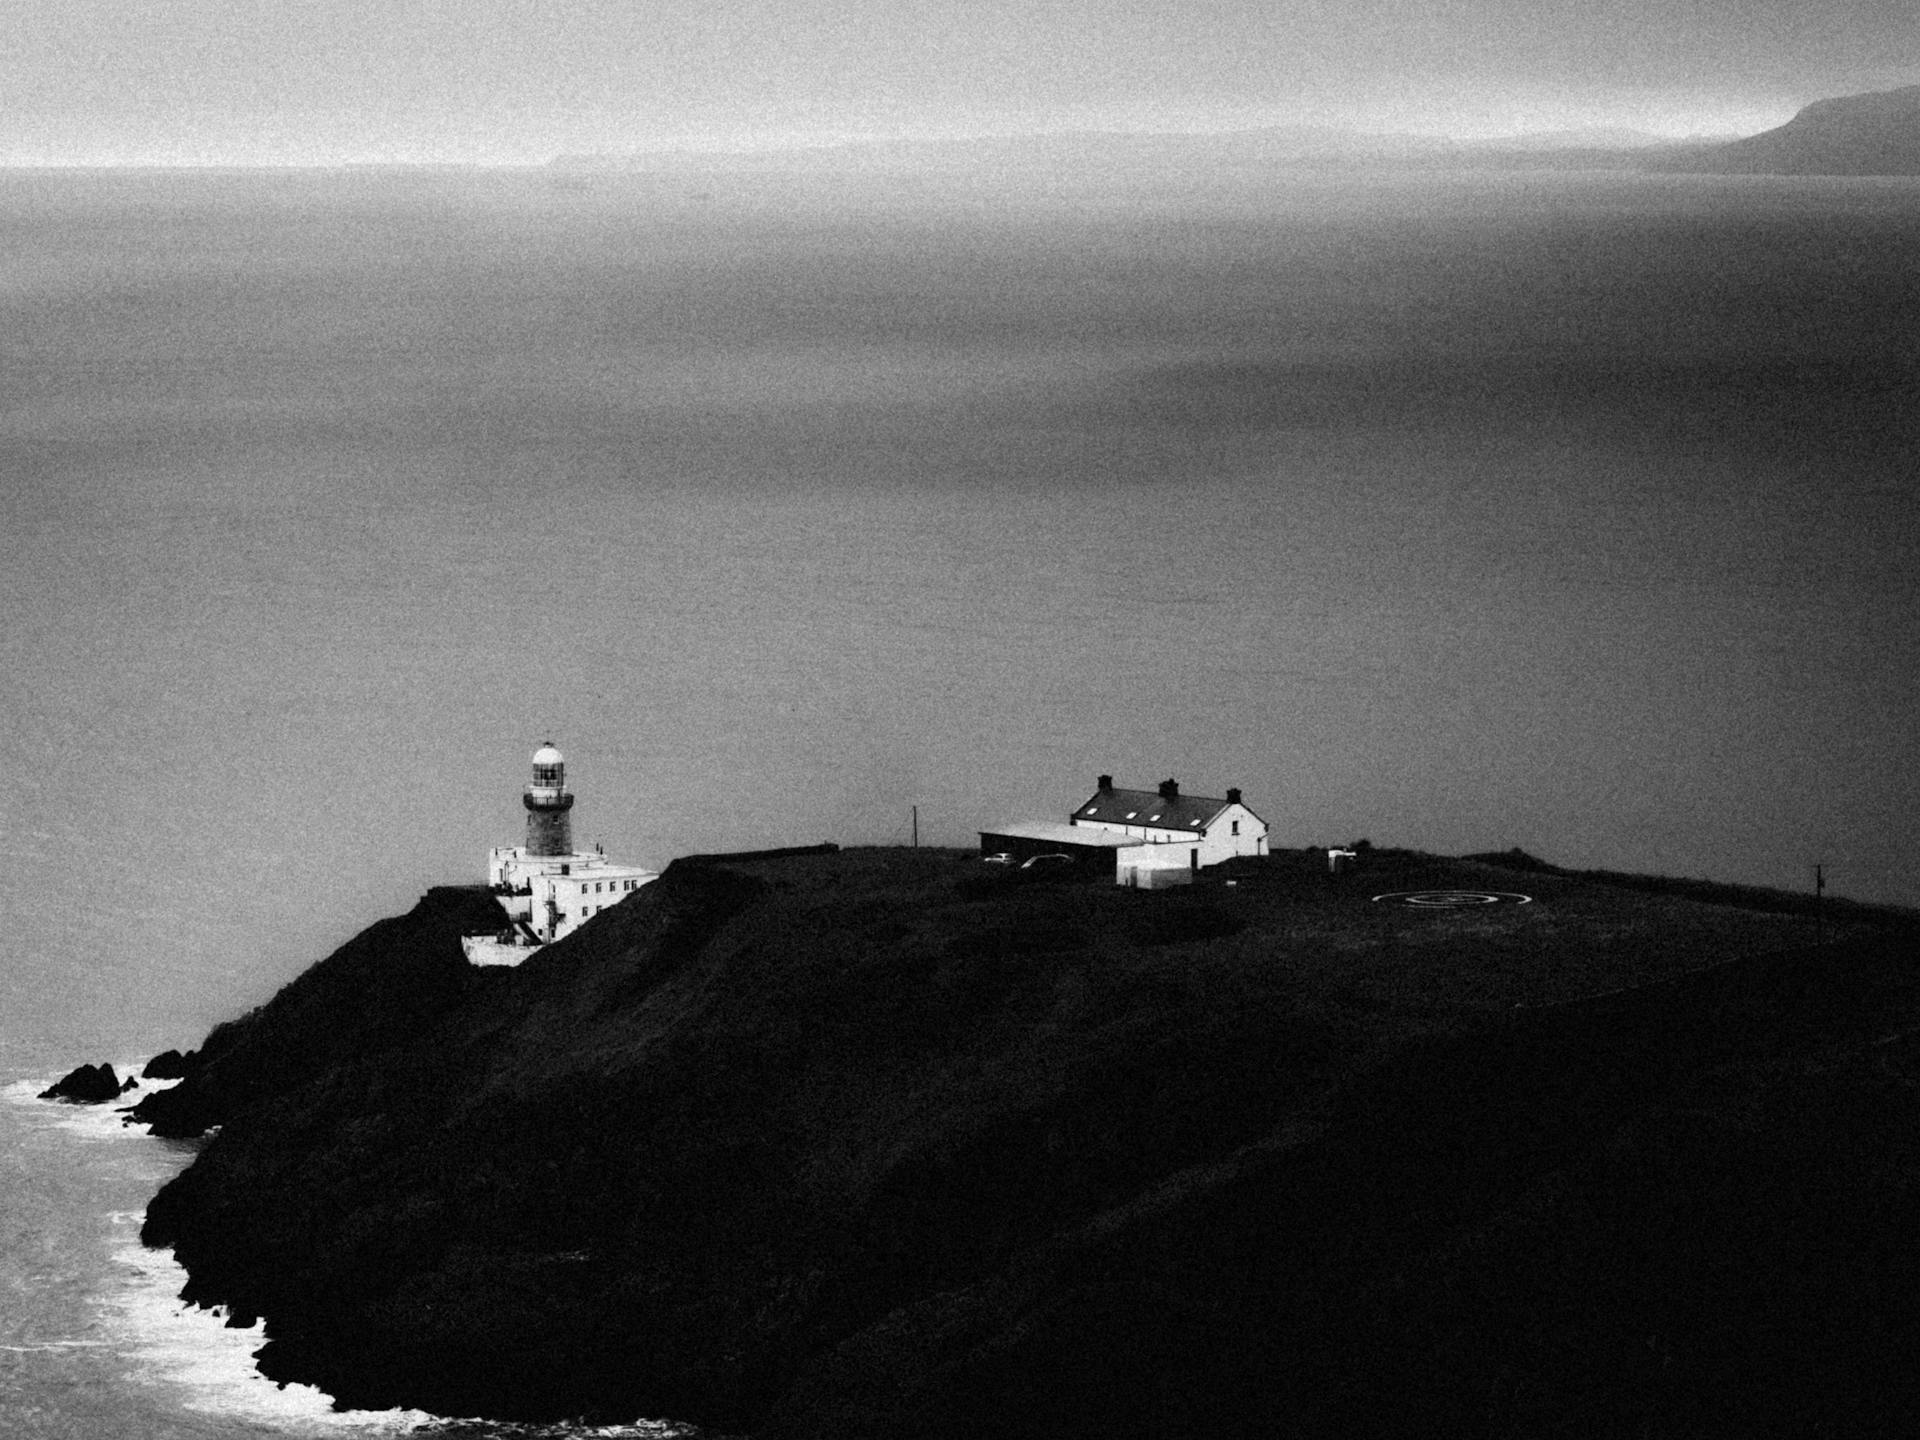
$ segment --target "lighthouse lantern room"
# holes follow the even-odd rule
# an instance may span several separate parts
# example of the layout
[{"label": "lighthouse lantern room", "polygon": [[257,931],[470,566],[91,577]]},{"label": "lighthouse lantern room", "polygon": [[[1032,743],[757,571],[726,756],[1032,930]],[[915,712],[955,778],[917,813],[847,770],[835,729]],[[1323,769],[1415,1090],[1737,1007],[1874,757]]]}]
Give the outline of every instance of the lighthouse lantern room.
[{"label": "lighthouse lantern room", "polygon": [[528,814],[525,854],[532,857],[554,857],[570,855],[572,851],[570,814],[575,799],[565,789],[565,760],[560,751],[549,742],[534,753],[532,765],[533,779],[524,792],[523,802]]}]

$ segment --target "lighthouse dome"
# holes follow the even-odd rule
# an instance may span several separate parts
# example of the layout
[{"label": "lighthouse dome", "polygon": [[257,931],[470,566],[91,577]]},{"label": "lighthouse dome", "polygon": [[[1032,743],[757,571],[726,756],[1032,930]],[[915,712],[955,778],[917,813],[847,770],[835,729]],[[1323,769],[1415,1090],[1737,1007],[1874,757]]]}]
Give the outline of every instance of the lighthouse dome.
[{"label": "lighthouse dome", "polygon": [[564,763],[564,758],[561,752],[549,741],[534,753],[532,763],[536,766],[556,766]]}]

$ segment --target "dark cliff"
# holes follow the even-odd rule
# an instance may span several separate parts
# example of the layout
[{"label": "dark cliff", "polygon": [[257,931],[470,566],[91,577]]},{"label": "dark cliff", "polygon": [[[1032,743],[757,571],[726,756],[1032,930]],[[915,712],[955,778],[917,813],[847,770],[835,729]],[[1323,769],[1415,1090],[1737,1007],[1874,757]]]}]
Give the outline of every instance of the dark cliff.
[{"label": "dark cliff", "polygon": [[270,1004],[213,1030],[191,1062],[165,1068],[191,1071],[191,1082],[147,1096],[134,1112],[159,1135],[189,1137],[271,1103],[340,1068],[403,1047],[434,1027],[470,993],[499,978],[466,964],[459,936],[500,927],[501,909],[483,887],[441,887],[429,891],[410,914],[379,921],[282,989]]},{"label": "dark cliff", "polygon": [[[142,1112],[172,1132],[222,1128],[149,1208],[146,1239],[175,1246],[197,1299],[268,1317],[263,1369],[359,1404],[530,1419],[661,1415],[773,1437],[1521,1433],[1742,1435],[1896,1427],[1920,1414],[1905,1358],[1920,1337],[1920,1061],[1911,934],[1859,921],[1816,950],[1804,920],[1621,890],[1557,874],[1377,853],[1368,872],[1331,880],[1300,856],[1236,864],[1235,884],[1149,894],[1007,876],[947,851],[852,851],[832,856],[682,865],[513,972],[467,969],[454,943],[486,896],[447,890],[359,937],[252,1015],[214,1032],[187,1080]],[[1425,912],[1372,902],[1375,892],[1443,887],[1532,893],[1534,903]]]}]

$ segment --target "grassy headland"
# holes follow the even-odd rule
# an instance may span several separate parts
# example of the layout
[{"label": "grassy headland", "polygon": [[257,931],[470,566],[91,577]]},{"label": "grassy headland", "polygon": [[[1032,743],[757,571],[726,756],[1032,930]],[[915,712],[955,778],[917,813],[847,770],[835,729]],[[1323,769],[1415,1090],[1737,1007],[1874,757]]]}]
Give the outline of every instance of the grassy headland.
[{"label": "grassy headland", "polygon": [[[455,941],[491,903],[480,891],[434,890],[411,915],[376,926],[205,1045],[190,1077],[141,1107],[162,1133],[220,1132],[149,1208],[147,1240],[176,1246],[197,1299],[268,1317],[267,1372],[322,1386],[345,1403],[520,1418],[672,1416],[763,1437],[1525,1433],[1747,1435],[1895,1425],[1920,1413],[1909,1357],[1920,1317],[1920,1041],[1912,915],[1862,910],[1815,938],[1807,916],[1561,873],[1520,856],[1468,861],[1375,850],[1359,872],[1331,878],[1315,854],[1235,862],[1191,889],[1147,894],[1008,874],[955,851],[889,850],[682,865],[514,971],[470,970]],[[1421,910],[1374,902],[1382,891],[1524,891],[1532,903]]]}]

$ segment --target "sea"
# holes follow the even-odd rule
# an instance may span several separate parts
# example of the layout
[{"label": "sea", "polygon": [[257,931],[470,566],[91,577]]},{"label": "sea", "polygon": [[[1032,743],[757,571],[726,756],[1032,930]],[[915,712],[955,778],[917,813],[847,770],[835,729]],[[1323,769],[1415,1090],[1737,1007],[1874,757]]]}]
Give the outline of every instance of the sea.
[{"label": "sea", "polygon": [[718,170],[0,170],[0,1430],[29,1437],[305,1435],[427,1426],[426,1417],[348,1415],[250,1373],[255,1337],[177,1304],[178,1270],[136,1244],[143,1203],[190,1152],[33,1094],[74,1065],[183,1049],[430,885],[478,879],[488,846],[517,840],[530,752],[550,738],[567,753],[577,840],[658,869],[680,853],[803,843],[973,845],[979,828],[1071,811],[1096,780],[1243,794],[1281,846],[1371,841],[1455,853],[1519,846],[1550,861],[1806,889],[1920,904],[1920,514],[1919,181],[1525,172],[1417,172],[813,167],[770,162]]}]

